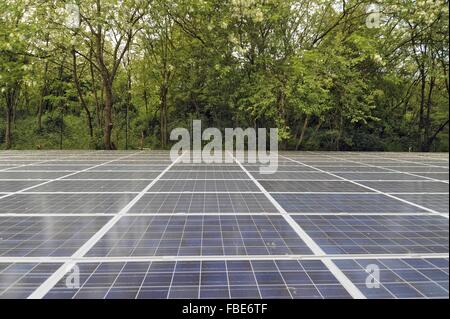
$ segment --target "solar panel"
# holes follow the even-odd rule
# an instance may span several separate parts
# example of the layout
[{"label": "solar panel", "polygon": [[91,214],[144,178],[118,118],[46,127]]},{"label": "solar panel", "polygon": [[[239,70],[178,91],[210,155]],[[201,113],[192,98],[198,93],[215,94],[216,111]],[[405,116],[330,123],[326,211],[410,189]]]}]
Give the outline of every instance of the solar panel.
[{"label": "solar panel", "polygon": [[208,192],[222,192],[226,193],[233,192],[259,192],[258,188],[253,181],[249,180],[244,181],[238,180],[179,180],[175,181],[171,180],[160,180],[152,186],[149,190],[149,192],[199,192],[203,193]]},{"label": "solar panel", "polygon": [[260,213],[279,213],[273,205],[263,194],[255,193],[247,193],[243,194],[235,193],[230,194],[224,193],[219,193],[213,194],[207,193],[203,194],[199,193],[184,194],[184,193],[173,194],[169,193],[163,194],[146,194],[127,212],[130,214],[206,214],[210,213],[214,214],[218,213],[223,214]]},{"label": "solar panel", "polygon": [[133,199],[134,195],[130,194],[50,194],[18,194],[7,197],[0,200],[0,216],[3,214],[45,214],[49,215],[56,214],[113,214],[117,213]]},{"label": "solar panel", "polygon": [[[334,177],[328,174],[319,172],[281,172],[279,171],[273,174],[261,174],[258,172],[252,172],[252,175],[258,180],[278,180],[276,179],[283,180],[339,180],[339,178]],[[279,167],[280,171],[283,167]]]},{"label": "solar panel", "polygon": [[402,172],[406,172],[417,173],[417,172],[424,173],[448,173],[449,171],[448,166],[447,168],[443,167],[439,167],[421,166],[409,166],[411,167],[405,166],[401,166],[403,167],[395,167],[395,170]]},{"label": "solar panel", "polygon": [[391,198],[381,194],[273,194],[273,196],[282,207],[287,211],[291,213],[352,213],[356,214],[371,213],[423,213],[425,210]]},{"label": "solar panel", "polygon": [[245,256],[252,255],[308,255],[312,252],[286,221],[280,216],[269,216],[252,215],[244,216],[124,216],[86,255],[94,257],[113,256],[226,256],[241,255]]},{"label": "solar panel", "polygon": [[295,181],[262,181],[261,184],[267,191],[272,192],[313,192],[317,193],[322,192],[369,192],[366,188],[344,181],[309,181],[305,182]]},{"label": "solar panel", "polygon": [[26,298],[60,267],[62,264],[52,263],[0,263],[0,299],[17,299]]},{"label": "solar panel", "polygon": [[[335,263],[358,287],[369,298],[443,298],[448,299],[449,259],[437,258],[435,259],[378,259],[336,260]],[[368,276],[368,269],[373,270],[375,265],[379,271],[376,275],[372,274],[370,279],[376,287],[371,288],[367,288],[366,283]]]},{"label": "solar panel", "polygon": [[129,181],[115,180],[90,180],[76,181],[58,180],[32,189],[33,192],[140,192],[144,187],[150,183],[148,181],[134,180]]},{"label": "solar panel", "polygon": [[147,299],[186,298],[193,299],[224,298],[351,298],[348,293],[321,261],[299,261],[295,260],[283,261],[263,260],[259,261],[197,261],[159,262],[97,263],[78,264],[82,276],[81,287],[77,289],[66,288],[64,277],[44,298],[107,298],[130,298]]},{"label": "solar panel", "polygon": [[292,216],[296,221],[327,254],[393,254],[426,253],[448,253],[449,249],[449,226],[448,219],[438,216]]},{"label": "solar panel", "polygon": [[[171,162],[168,151],[95,151],[0,151],[0,298],[224,298],[448,298],[448,154],[304,152],[280,152],[277,171],[273,174],[260,174],[260,165],[242,162],[216,164]],[[80,270],[80,287],[69,288],[66,281],[74,263]],[[367,281],[373,275],[370,270],[379,267],[378,289],[369,287]]]},{"label": "solar panel", "polygon": [[0,181],[0,192],[6,192],[4,193],[10,192],[14,192],[19,191],[23,189],[37,185],[43,182],[39,181]]},{"label": "solar panel", "polygon": [[432,209],[439,212],[445,213],[449,213],[449,198],[448,194],[399,194],[395,196],[400,198]]},{"label": "solar panel", "polygon": [[372,173],[335,173],[344,178],[349,179],[355,181],[367,181],[371,180],[376,181],[388,181],[411,180],[426,180],[425,177],[416,176],[400,173],[391,172],[381,173],[376,173],[370,172]]},{"label": "solar panel", "polygon": [[157,172],[117,172],[111,171],[113,172],[106,172],[90,171],[76,174],[69,177],[70,180],[79,179],[102,179],[107,180],[122,179],[139,180],[143,179],[147,180],[151,180],[157,177],[161,173]]},{"label": "solar panel", "polygon": [[89,172],[116,171],[123,171],[128,172],[126,171],[143,172],[161,172],[168,166],[166,165],[129,165],[125,164],[123,165],[119,165],[113,164],[115,165],[105,165],[93,168],[94,169],[89,170]]},{"label": "solar panel", "polygon": [[[37,179],[48,180],[58,178],[67,174],[68,173],[62,172],[23,172],[7,171],[1,172],[0,170],[0,180],[30,180]],[[0,169],[1,171],[1,166]]]},{"label": "solar panel", "polygon": [[239,172],[227,171],[198,171],[194,172],[184,171],[170,171],[164,174],[163,180],[182,179],[195,179],[199,180],[212,179],[250,179],[244,172],[237,171]]},{"label": "solar panel", "polygon": [[423,173],[416,173],[419,175],[424,177],[433,178],[438,180],[447,181],[449,180],[449,173],[425,173],[421,172]]},{"label": "solar panel", "polygon": [[445,183],[439,182],[426,181],[414,182],[386,182],[361,182],[361,184],[371,187],[386,193],[421,193],[425,192],[430,193],[436,192],[447,193],[449,192],[449,185]]},{"label": "solar panel", "polygon": [[2,239],[0,242],[0,256],[29,257],[64,256],[70,256],[76,251],[108,221],[110,217],[71,217],[65,216],[63,217],[0,217],[0,232]]}]

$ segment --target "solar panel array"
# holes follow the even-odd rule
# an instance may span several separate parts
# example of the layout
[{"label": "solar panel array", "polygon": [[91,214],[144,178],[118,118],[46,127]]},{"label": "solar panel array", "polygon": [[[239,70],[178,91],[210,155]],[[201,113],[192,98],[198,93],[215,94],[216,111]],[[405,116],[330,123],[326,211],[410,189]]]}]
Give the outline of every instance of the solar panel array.
[{"label": "solar panel array", "polygon": [[280,152],[275,174],[261,174],[259,165],[237,160],[232,154],[223,154],[228,161],[218,164],[184,163],[185,154],[174,163],[165,151],[106,152],[102,151],[1,151],[0,156],[0,298],[334,298],[449,298],[448,154],[390,153]]}]

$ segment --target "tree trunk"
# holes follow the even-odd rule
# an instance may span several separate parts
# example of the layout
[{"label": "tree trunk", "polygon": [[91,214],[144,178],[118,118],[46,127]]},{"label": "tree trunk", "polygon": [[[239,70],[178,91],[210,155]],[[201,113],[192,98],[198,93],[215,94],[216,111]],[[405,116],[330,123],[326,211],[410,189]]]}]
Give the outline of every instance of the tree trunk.
[{"label": "tree trunk", "polygon": [[435,78],[431,77],[429,85],[427,100],[426,116],[424,122],[425,129],[422,147],[422,151],[425,152],[429,152],[431,144],[429,144],[431,127],[431,119],[432,97],[433,91],[435,84]]},{"label": "tree trunk", "polygon": [[307,126],[308,126],[309,117],[310,116],[306,115],[303,126],[301,132],[298,142],[296,146],[296,150],[298,150],[301,145],[303,141]]},{"label": "tree trunk", "polygon": [[339,119],[338,128],[338,135],[336,139],[336,143],[335,145],[336,151],[340,151],[340,144],[342,136],[343,130],[343,116],[341,112]]},{"label": "tree trunk", "polygon": [[86,113],[87,119],[88,128],[90,137],[93,138],[94,135],[93,130],[92,117],[89,109],[83,95],[79,81],[77,70],[76,51],[74,50],[76,49],[72,50],[73,64],[73,75],[75,84],[80,102],[82,106]]},{"label": "tree trunk", "polygon": [[168,88],[165,82],[161,85],[160,92],[160,119],[161,141],[161,146],[164,150],[165,149],[167,145],[167,100]]},{"label": "tree trunk", "polygon": [[420,94],[420,99],[419,120],[419,130],[418,134],[419,134],[418,146],[420,150],[421,150],[424,143],[424,132],[423,134],[424,128],[424,123],[425,101],[426,79],[426,77],[424,67],[421,67],[420,70],[421,87]]},{"label": "tree trunk", "polygon": [[445,127],[449,124],[449,120],[448,119],[442,124],[441,124],[434,134],[427,140],[427,145],[428,149],[430,149],[432,144],[439,134],[439,133],[443,131]]},{"label": "tree trunk", "polygon": [[96,115],[97,123],[98,127],[102,127],[102,117],[101,104],[99,100],[97,89],[97,86],[95,78],[94,65],[92,61],[92,48],[90,51],[90,58],[89,62],[90,66],[90,72],[92,85],[96,107]]},{"label": "tree trunk", "polygon": [[12,130],[13,114],[13,110],[12,110],[10,105],[7,105],[6,110],[6,122],[5,141],[5,147],[6,149],[10,149],[12,146]]},{"label": "tree trunk", "polygon": [[47,94],[47,89],[48,91],[47,84],[48,64],[49,64],[47,60],[45,63],[44,71],[43,86],[42,88],[40,101],[38,111],[37,118],[38,116],[38,129],[41,130],[42,128],[42,119],[45,103],[46,105],[45,97]]},{"label": "tree trunk", "polygon": [[103,79],[103,85],[105,94],[104,103],[104,146],[106,150],[112,150],[113,148],[111,141],[111,136],[113,127],[112,112],[113,95],[112,90],[112,84],[107,79]]},{"label": "tree trunk", "polygon": [[12,129],[14,121],[14,118],[15,106],[17,102],[18,93],[19,93],[18,83],[16,83],[16,87],[14,87],[7,89],[7,91],[5,95],[6,103],[6,115],[5,142],[5,148],[9,150],[12,146]]}]

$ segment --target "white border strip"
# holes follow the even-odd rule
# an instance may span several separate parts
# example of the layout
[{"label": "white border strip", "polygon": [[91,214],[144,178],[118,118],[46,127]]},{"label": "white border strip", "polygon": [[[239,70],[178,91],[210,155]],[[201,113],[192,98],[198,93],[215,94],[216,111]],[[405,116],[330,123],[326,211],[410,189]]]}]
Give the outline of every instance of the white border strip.
[{"label": "white border strip", "polygon": [[324,256],[308,255],[253,255],[217,256],[151,256],[115,257],[83,257],[79,258],[65,257],[0,257],[0,263],[88,263],[119,262],[136,262],[181,261],[221,261],[244,260],[320,260],[327,259],[338,260],[361,259],[412,259],[445,258],[449,258],[449,254],[437,253],[435,254],[395,254],[391,255],[387,254],[368,254],[328,255]]}]

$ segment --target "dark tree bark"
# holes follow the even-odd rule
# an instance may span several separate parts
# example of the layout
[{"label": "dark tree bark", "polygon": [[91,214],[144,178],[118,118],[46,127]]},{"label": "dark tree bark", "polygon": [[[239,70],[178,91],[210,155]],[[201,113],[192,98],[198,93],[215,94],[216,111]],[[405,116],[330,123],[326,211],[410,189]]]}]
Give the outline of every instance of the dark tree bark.
[{"label": "dark tree bark", "polygon": [[72,51],[73,73],[74,81],[76,89],[77,89],[78,97],[82,106],[86,113],[88,128],[90,137],[93,138],[94,135],[93,130],[92,118],[91,113],[85,100],[82,91],[78,76],[77,67],[77,63],[76,52],[74,48]]}]

